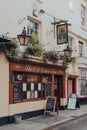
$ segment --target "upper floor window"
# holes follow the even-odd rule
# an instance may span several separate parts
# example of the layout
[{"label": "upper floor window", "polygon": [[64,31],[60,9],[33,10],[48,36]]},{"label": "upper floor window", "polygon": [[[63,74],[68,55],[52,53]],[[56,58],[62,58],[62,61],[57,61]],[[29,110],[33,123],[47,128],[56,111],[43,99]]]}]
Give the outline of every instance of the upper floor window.
[{"label": "upper floor window", "polygon": [[69,0],[69,8],[72,12],[73,10],[73,0]]},{"label": "upper floor window", "polygon": [[41,42],[42,34],[41,36],[42,32],[41,34],[42,29],[41,22],[37,20],[32,18],[33,17],[28,16],[27,20],[28,18],[27,27],[27,33],[30,37],[32,34],[32,33],[36,34],[38,36],[39,40],[40,44]]},{"label": "upper floor window", "polygon": [[82,4],[81,9],[81,25],[84,26],[85,24],[85,12],[86,10],[84,6]]},{"label": "upper floor window", "polygon": [[73,38],[71,37],[69,37],[68,41],[69,39],[69,45],[72,49],[73,42]]},{"label": "upper floor window", "polygon": [[39,24],[36,22],[32,20],[28,20],[27,31],[27,32],[31,37],[31,35],[33,32],[38,35],[39,33]]},{"label": "upper floor window", "polygon": [[79,41],[79,56],[82,57],[83,55],[83,42]]}]

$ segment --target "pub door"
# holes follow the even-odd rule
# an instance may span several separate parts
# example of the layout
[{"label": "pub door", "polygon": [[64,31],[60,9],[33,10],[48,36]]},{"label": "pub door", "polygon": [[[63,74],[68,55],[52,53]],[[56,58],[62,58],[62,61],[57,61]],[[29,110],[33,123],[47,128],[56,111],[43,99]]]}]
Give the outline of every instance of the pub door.
[{"label": "pub door", "polygon": [[61,108],[60,105],[60,99],[62,95],[62,90],[63,80],[63,76],[62,75],[58,75],[54,77],[54,96],[57,97],[58,108],[60,109]]}]

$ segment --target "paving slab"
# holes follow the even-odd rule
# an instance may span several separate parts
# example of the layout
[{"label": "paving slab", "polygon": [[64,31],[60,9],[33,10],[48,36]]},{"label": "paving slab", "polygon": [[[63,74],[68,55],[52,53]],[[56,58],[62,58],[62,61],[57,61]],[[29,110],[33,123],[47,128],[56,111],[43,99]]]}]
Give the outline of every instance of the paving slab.
[{"label": "paving slab", "polygon": [[0,126],[0,130],[43,130],[49,127],[60,124],[64,123],[68,121],[73,120],[82,116],[83,116],[87,115],[87,105],[81,105],[80,109],[70,110],[65,109],[67,110],[59,110],[59,114],[57,115],[44,115],[36,117],[30,118],[25,120],[21,120],[21,122],[19,124],[15,123],[2,126]]}]

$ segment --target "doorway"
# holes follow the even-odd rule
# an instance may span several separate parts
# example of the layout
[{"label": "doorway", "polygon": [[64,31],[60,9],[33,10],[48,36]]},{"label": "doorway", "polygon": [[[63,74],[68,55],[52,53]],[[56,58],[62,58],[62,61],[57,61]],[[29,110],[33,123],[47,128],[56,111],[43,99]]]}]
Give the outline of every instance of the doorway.
[{"label": "doorway", "polygon": [[58,107],[60,110],[60,98],[62,97],[63,83],[63,76],[62,75],[58,75],[54,77],[54,96],[57,97]]},{"label": "doorway", "polygon": [[67,91],[68,93],[67,94],[68,99],[69,97],[72,93],[76,94],[76,78],[68,78],[68,83],[67,88],[68,86]]}]

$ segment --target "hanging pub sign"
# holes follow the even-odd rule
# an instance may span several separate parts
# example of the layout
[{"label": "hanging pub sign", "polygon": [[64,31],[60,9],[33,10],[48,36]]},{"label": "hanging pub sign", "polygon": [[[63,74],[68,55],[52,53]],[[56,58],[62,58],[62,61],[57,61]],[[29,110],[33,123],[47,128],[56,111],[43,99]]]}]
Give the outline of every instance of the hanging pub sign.
[{"label": "hanging pub sign", "polygon": [[62,24],[58,24],[57,27],[57,44],[63,44],[68,43],[68,24],[66,23]]}]

